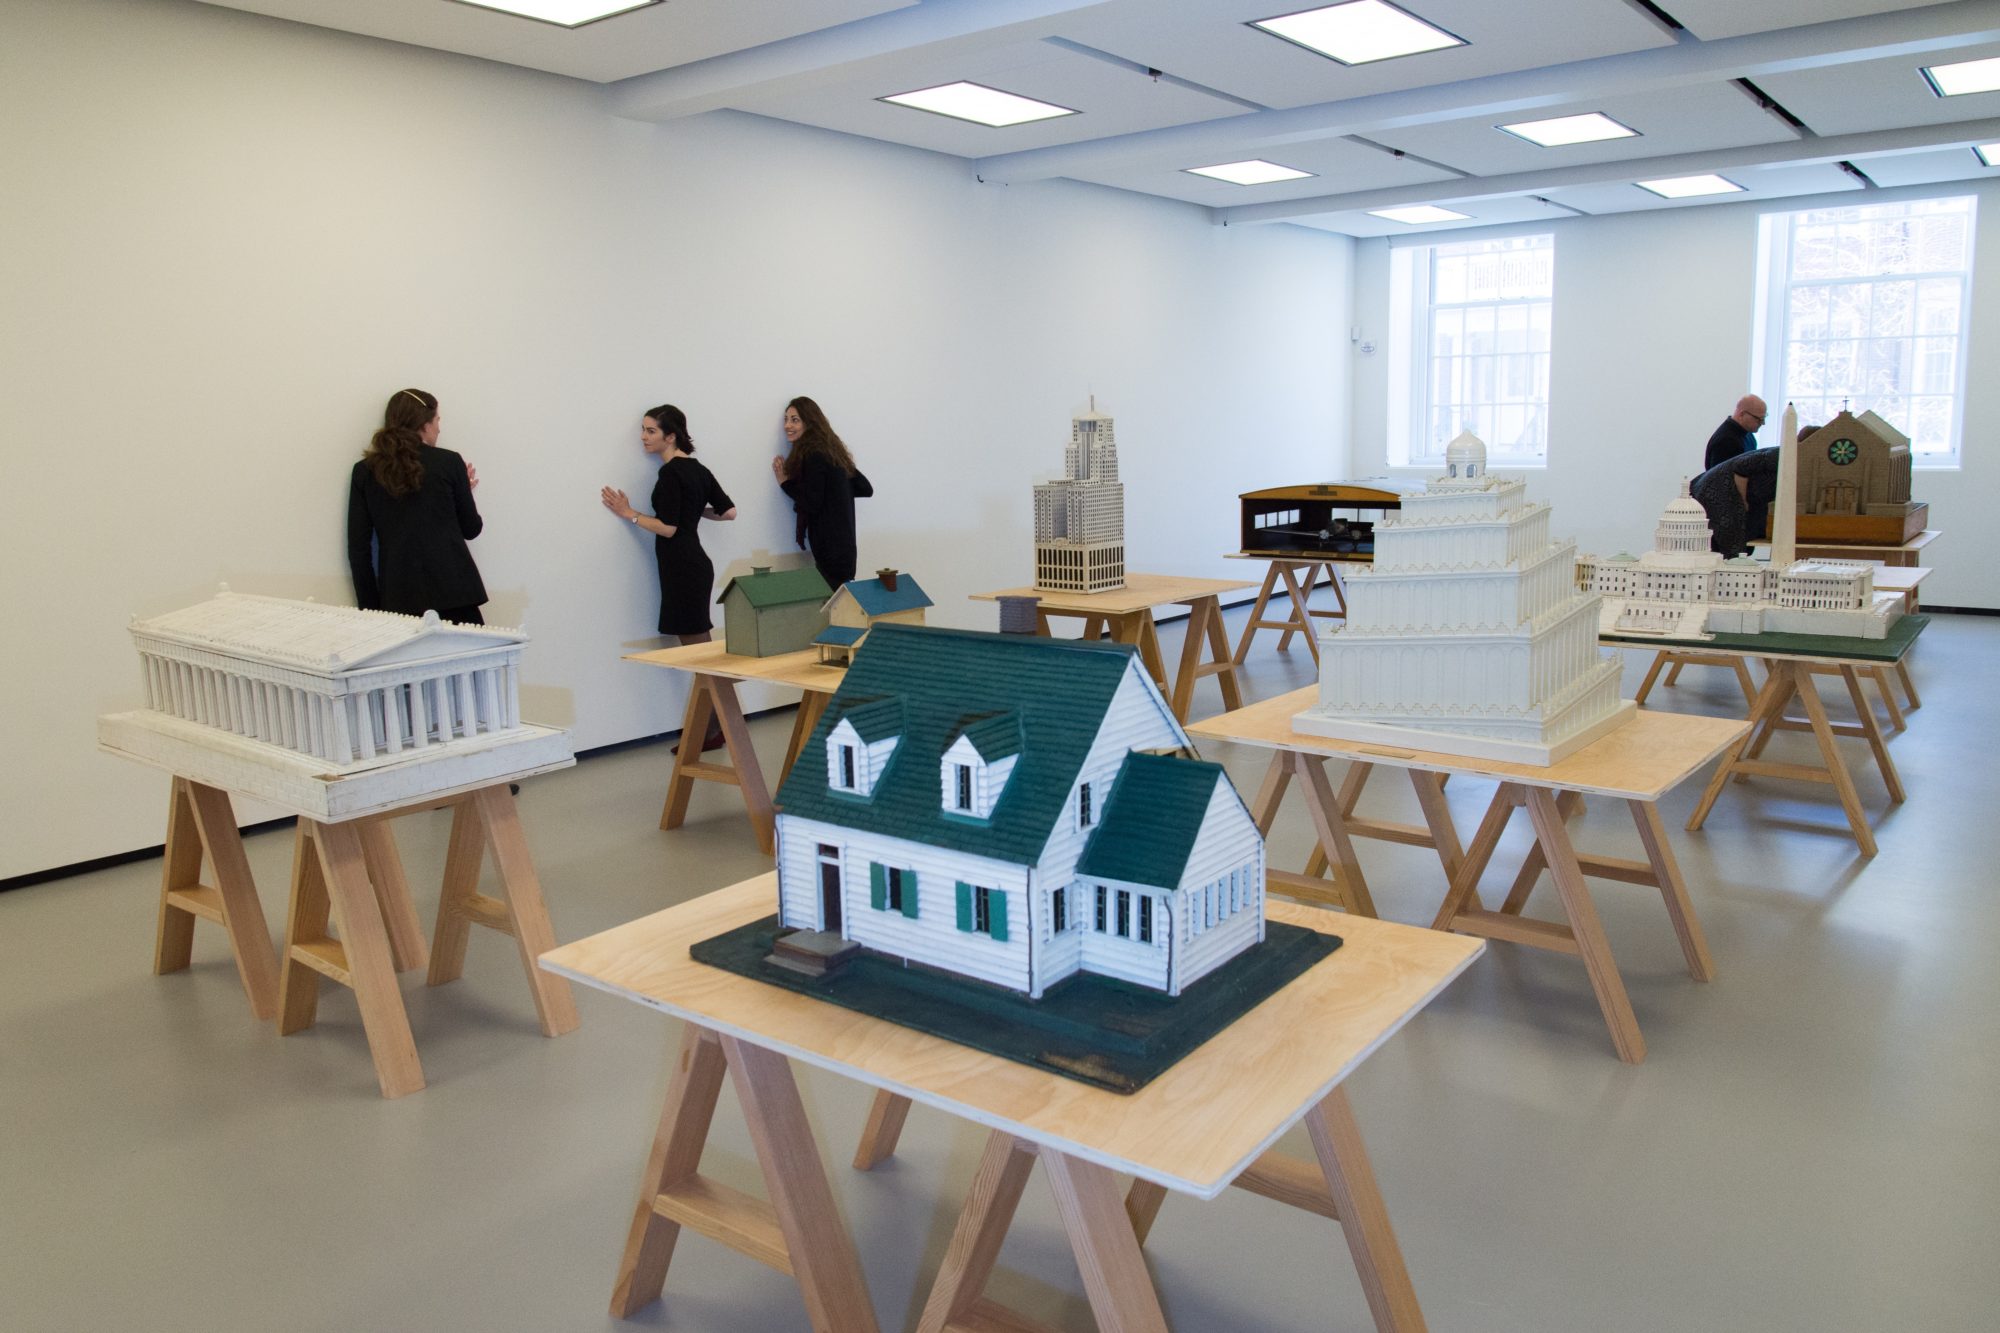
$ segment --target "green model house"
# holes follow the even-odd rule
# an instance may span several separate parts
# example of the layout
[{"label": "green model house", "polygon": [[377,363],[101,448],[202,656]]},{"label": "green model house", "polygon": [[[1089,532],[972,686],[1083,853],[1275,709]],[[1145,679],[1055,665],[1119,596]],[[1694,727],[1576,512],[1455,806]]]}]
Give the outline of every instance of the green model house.
[{"label": "green model house", "polygon": [[808,649],[827,622],[823,609],[832,592],[814,566],[808,565],[778,572],[760,565],[749,574],[729,579],[717,600],[723,608],[725,645],[729,653],[745,656],[766,657]]}]

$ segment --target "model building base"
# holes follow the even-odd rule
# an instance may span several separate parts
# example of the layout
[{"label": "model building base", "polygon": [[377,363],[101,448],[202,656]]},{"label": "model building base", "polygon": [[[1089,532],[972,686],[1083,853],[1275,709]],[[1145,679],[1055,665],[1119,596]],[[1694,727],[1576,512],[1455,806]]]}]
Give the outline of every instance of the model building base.
[{"label": "model building base", "polygon": [[101,751],[146,763],[207,786],[270,803],[289,812],[324,823],[340,822],[392,809],[431,797],[446,797],[544,772],[574,765],[569,731],[524,724],[512,730],[456,743],[448,753],[436,746],[379,758],[372,766],[329,773],[326,761],[147,709],[101,716],[98,720],[98,744]]},{"label": "model building base", "polygon": [[1637,706],[1632,700],[1621,700],[1614,710],[1579,730],[1549,743],[1513,740],[1423,729],[1422,719],[1393,723],[1369,723],[1346,717],[1331,717],[1308,710],[1293,716],[1295,731],[1341,740],[1355,741],[1406,751],[1427,751],[1506,762],[1543,766],[1557,763],[1629,721]]},{"label": "model building base", "polygon": [[866,950],[822,977],[770,961],[784,934],[774,914],[693,945],[689,952],[697,962],[819,998],[846,1008],[1119,1093],[1133,1093],[1337,949],[1341,938],[1278,922],[1266,922],[1266,938],[1171,999],[1159,991],[1098,975],[1078,974],[1050,988],[1041,999]]}]

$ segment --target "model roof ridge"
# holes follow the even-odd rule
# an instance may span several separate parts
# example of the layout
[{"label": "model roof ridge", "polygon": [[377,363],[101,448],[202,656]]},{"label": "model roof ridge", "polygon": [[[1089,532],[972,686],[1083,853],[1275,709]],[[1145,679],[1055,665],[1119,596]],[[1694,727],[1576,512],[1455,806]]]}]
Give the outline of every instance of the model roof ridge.
[{"label": "model roof ridge", "polygon": [[1128,657],[1137,656],[1137,645],[1078,639],[1055,639],[1039,635],[1004,634],[988,631],[889,622],[873,626],[869,636],[888,635],[892,639],[906,635],[975,640],[1008,645],[1013,651],[1036,650],[1060,652],[1095,652]]},{"label": "model roof ridge", "polygon": [[823,603],[831,597],[832,591],[814,566],[802,565],[790,569],[774,570],[764,567],[753,568],[752,573],[735,575],[726,581],[718,592],[715,600],[719,605],[733,588],[738,586],[753,607],[760,608],[810,600]]},{"label": "model roof ridge", "polygon": [[881,577],[851,580],[832,591],[821,609],[830,610],[842,590],[848,591],[866,615],[877,616],[936,605],[914,577],[902,571],[894,571],[898,586],[892,591],[883,582]]}]

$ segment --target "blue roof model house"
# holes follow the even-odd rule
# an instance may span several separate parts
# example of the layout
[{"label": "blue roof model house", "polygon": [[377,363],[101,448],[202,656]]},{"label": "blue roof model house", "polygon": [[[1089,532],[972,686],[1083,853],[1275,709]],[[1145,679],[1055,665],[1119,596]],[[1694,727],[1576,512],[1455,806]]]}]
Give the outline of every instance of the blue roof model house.
[{"label": "blue roof model house", "polygon": [[822,663],[847,664],[872,627],[880,622],[923,624],[925,610],[934,604],[915,579],[895,569],[878,569],[876,579],[852,580],[836,589],[821,609],[829,624],[814,639]]},{"label": "blue roof model house", "polygon": [[1264,938],[1264,844],[1248,811],[1219,766],[1188,757],[1190,742],[1130,646],[877,623],[778,794],[777,851],[781,924],[1033,996],[1079,972],[1113,977],[1175,995]]}]

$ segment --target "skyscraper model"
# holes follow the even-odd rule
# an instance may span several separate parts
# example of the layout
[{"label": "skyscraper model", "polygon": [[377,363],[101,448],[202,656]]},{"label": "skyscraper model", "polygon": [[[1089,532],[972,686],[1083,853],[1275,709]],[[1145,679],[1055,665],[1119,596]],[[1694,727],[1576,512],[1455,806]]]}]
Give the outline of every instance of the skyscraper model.
[{"label": "skyscraper model", "polygon": [[1550,540],[1550,506],[1527,502],[1524,483],[1488,476],[1484,443],[1467,432],[1451,442],[1445,473],[1402,501],[1399,513],[1376,524],[1374,563],[1347,574],[1348,615],[1344,624],[1322,632],[1319,702],[1293,719],[1298,731],[1530,764],[1551,764],[1630,719],[1635,705],[1620,698],[1620,665],[1597,648],[1599,598],[1575,588],[1575,543]]},{"label": "skyscraper model", "polygon": [[1094,395],[1087,410],[1072,419],[1072,438],[1065,450],[1065,478],[1034,486],[1036,575],[1035,587],[1051,591],[1095,593],[1124,587],[1125,577],[1123,488],[1119,478],[1112,418],[1095,410]]}]

